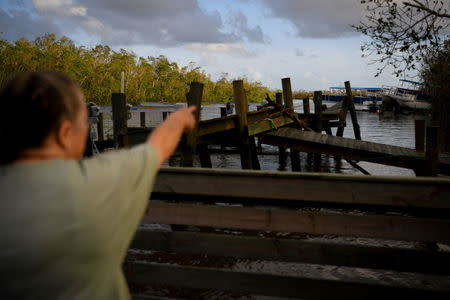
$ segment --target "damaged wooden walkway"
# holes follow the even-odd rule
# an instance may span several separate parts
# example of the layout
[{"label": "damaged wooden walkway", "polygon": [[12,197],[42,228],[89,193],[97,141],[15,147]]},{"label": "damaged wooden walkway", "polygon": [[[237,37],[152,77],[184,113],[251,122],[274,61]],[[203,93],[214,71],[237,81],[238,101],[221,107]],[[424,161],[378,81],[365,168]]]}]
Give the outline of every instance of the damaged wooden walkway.
[{"label": "damaged wooden walkway", "polygon": [[[328,154],[362,161],[366,161],[406,168],[417,169],[424,167],[427,162],[424,152],[412,149],[365,141],[322,134],[314,132],[302,131],[290,128],[281,128],[275,132],[271,132],[264,135],[262,139],[263,143],[278,146],[288,147],[300,151]],[[438,163],[438,168],[441,173],[450,174],[450,163],[448,159],[441,158]]]}]

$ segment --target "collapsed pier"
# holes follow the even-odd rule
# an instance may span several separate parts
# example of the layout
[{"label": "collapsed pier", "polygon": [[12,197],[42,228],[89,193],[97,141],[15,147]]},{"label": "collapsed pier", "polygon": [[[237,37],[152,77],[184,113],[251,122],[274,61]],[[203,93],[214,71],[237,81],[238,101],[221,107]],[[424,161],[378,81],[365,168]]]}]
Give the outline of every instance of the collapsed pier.
[{"label": "collapsed pier", "polygon": [[[157,299],[156,290],[169,287],[182,294],[165,294],[164,297],[206,297],[219,290],[229,296],[256,295],[312,299],[331,297],[358,299],[396,298],[400,296],[447,297],[450,293],[450,201],[450,180],[436,177],[400,178],[358,175],[301,173],[299,151],[313,155],[328,154],[344,159],[357,166],[357,161],[367,161],[413,169],[418,176],[432,176],[449,173],[450,160],[437,152],[437,128],[416,121],[416,150],[362,141],[351,93],[350,83],[346,82],[347,95],[339,105],[329,108],[322,107],[320,91],[314,94],[315,113],[311,114],[305,100],[304,113],[294,113],[289,77],[282,80],[283,91],[258,111],[249,112],[242,80],[233,82],[236,114],[215,119],[202,121],[197,110],[197,127],[185,137],[178,150],[181,168],[163,168],[157,176],[151,199],[124,266],[126,275],[136,299]],[[125,95],[113,94],[114,145],[118,147],[127,147],[144,141],[152,128],[127,128]],[[278,147],[279,161],[290,155],[293,173],[260,171],[256,141]],[[240,156],[242,171],[211,169],[210,145],[235,146]],[[203,87],[201,83],[192,83],[186,96],[188,104],[201,107]],[[355,139],[343,138],[347,113],[351,114]],[[192,168],[195,154],[199,156],[202,168]],[[281,271],[268,268],[273,262],[285,266]],[[335,137],[330,133],[333,127],[337,128]],[[148,224],[166,224],[160,228]],[[247,267],[239,266],[243,260]],[[258,271],[247,266],[256,266]]]}]

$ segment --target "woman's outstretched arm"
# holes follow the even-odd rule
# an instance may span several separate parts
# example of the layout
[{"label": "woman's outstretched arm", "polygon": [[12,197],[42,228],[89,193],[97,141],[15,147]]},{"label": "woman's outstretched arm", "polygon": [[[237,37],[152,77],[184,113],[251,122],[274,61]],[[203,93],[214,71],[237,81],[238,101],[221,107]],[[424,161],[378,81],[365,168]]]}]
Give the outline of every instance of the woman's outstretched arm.
[{"label": "woman's outstretched arm", "polygon": [[159,166],[161,166],[173,153],[176,149],[183,133],[192,130],[195,126],[195,118],[193,112],[197,109],[194,105],[189,107],[180,109],[173,113],[169,114],[165,121],[156,128],[148,138],[147,142],[155,147],[159,156]]}]

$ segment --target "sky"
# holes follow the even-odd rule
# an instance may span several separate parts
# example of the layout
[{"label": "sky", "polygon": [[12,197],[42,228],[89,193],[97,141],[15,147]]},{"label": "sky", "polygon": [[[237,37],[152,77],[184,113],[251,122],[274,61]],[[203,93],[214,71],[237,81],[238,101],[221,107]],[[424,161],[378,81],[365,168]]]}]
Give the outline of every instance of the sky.
[{"label": "sky", "polygon": [[229,79],[247,78],[252,81],[259,81],[272,89],[281,89],[281,78],[290,77],[293,90],[326,90],[332,86],[343,86],[345,81],[350,80],[352,86],[378,87],[397,84],[397,78],[388,71],[375,78],[377,64],[373,65],[370,58],[362,58],[360,48],[365,37],[356,32],[350,25],[359,23],[364,18],[365,10],[358,0],[66,0],[0,0],[0,38],[11,42],[23,37],[33,39],[48,33],[69,37],[78,45],[93,47],[98,44],[106,44],[117,50],[123,48],[143,57],[163,55],[183,66],[193,62],[204,70],[214,80],[226,73]]}]

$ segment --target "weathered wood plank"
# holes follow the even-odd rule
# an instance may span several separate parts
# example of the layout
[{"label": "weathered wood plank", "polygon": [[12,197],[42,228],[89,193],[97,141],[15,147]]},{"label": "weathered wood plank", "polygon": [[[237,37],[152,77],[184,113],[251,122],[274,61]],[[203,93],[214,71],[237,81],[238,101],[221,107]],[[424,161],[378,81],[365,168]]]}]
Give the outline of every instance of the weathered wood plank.
[{"label": "weathered wood plank", "polygon": [[[424,154],[420,152],[410,149],[410,156],[405,156],[400,153],[405,150],[399,147],[399,151],[397,155],[404,156],[399,158],[390,153],[392,146],[375,143],[364,142],[340,137],[331,137],[326,144],[319,143],[314,138],[317,133],[298,131],[291,128],[281,128],[275,132],[267,133],[263,138],[263,142],[269,144],[277,146],[280,143],[288,144],[293,148],[297,150],[309,152],[315,152],[333,155],[342,156],[353,159],[362,160],[367,160],[384,164],[409,168],[413,168],[425,162]],[[438,165],[443,165],[447,163],[440,160]],[[358,149],[355,145],[361,146],[361,148],[369,148],[368,150],[364,149]],[[394,156],[390,158],[385,156]],[[381,157],[381,160],[376,160]]]},{"label": "weathered wood plank", "polygon": [[229,199],[238,198],[299,201],[299,203],[311,201],[322,203],[334,203],[354,205],[365,205],[388,206],[412,209],[417,208],[423,208],[450,209],[450,180],[446,179],[411,178],[373,177],[337,174],[324,174],[273,172],[264,172],[210,169],[212,170],[189,168],[162,168],[156,178],[153,190],[152,198],[170,197],[174,195],[211,197],[218,196]]},{"label": "weathered wood plank", "polygon": [[237,116],[235,115],[225,117],[208,120],[200,121],[199,124],[198,133],[197,131],[198,136],[202,136],[216,133],[228,130],[234,129],[236,128]]},{"label": "weathered wood plank", "polygon": [[423,299],[449,296],[449,287],[446,278],[425,276],[421,276],[424,282],[431,282],[435,283],[429,286],[422,284],[414,286],[417,281],[412,283],[390,282],[386,280],[381,283],[377,279],[341,280],[301,275],[296,276],[278,275],[261,272],[252,272],[234,271],[223,269],[204,268],[155,263],[141,262],[137,261],[133,262],[127,261],[124,265],[124,269],[128,282],[143,285],[161,285],[200,289],[210,289],[257,294],[262,295],[284,297],[294,297],[304,299],[342,298],[349,299],[398,299],[408,297],[414,298],[419,297]]},{"label": "weathered wood plank", "polygon": [[274,231],[303,233],[315,235],[335,235],[418,241],[442,241],[446,242],[450,241],[450,220],[444,220],[425,218],[392,216],[386,215],[371,215],[328,213],[279,209],[238,207],[180,204],[150,202],[142,219],[143,223],[156,223],[186,225],[205,226],[215,228],[223,228],[247,230]]},{"label": "weathered wood plank", "polygon": [[220,256],[260,260],[284,261],[331,265],[358,267],[437,274],[450,274],[450,254],[436,251],[431,251],[374,246],[357,245],[309,240],[278,238],[267,238],[194,232],[139,229],[136,233],[131,248],[137,249],[177,253],[198,254],[213,256]]},{"label": "weathered wood plank", "polygon": [[273,131],[281,127],[294,123],[294,121],[288,117],[283,115],[277,117],[265,120],[263,120],[257,123],[249,124],[248,127],[249,136],[251,136],[263,133],[270,131]]}]

